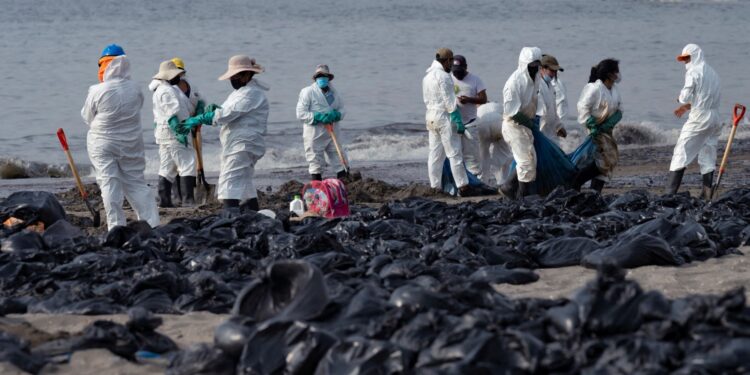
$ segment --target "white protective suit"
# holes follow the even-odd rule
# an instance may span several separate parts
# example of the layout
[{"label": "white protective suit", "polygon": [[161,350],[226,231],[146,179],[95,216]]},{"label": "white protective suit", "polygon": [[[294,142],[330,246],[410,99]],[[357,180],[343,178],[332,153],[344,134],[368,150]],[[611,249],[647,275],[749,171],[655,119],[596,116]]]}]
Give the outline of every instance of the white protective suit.
[{"label": "white protective suit", "polygon": [[522,113],[532,120],[535,116],[537,111],[539,84],[540,78],[538,73],[534,80],[530,76],[527,68],[529,63],[541,59],[541,49],[534,47],[524,47],[520,52],[517,69],[506,82],[503,91],[503,119],[502,136],[509,145],[516,163],[516,170],[519,182],[533,182],[536,178],[536,154],[533,144],[533,135],[531,129],[517,123],[510,117]]},{"label": "white protective suit", "polygon": [[[329,82],[329,88],[335,98],[330,106],[321,88],[314,82],[301,90],[296,108],[296,116],[303,124],[303,141],[306,159],[309,165],[309,174],[322,174],[326,163],[332,167],[335,172],[344,171],[345,167],[341,164],[333,141],[324,124],[314,124],[314,112],[326,113],[335,109],[341,113],[343,119],[345,115],[344,105],[339,93]],[[333,123],[333,131],[338,141],[341,141],[338,123]],[[348,164],[348,157],[341,144],[340,145],[343,156]]]},{"label": "white protective suit", "polygon": [[251,80],[247,85],[231,93],[221,107],[216,109],[212,124],[220,127],[220,141],[222,146],[221,167],[217,190],[218,199],[225,200],[229,199],[243,201],[248,199],[257,198],[257,191],[253,182],[254,167],[258,160],[264,155],[266,150],[264,138],[267,130],[267,123],[269,112],[269,105],[265,94],[266,88],[261,87]]},{"label": "white protective suit", "polygon": [[[207,104],[201,95],[193,84],[187,81],[184,75],[181,80],[185,82],[190,86],[190,92],[188,97],[189,103],[189,112],[190,116],[195,116],[196,114],[195,112],[198,101],[203,101],[205,106]],[[182,90],[179,91],[182,92]]]},{"label": "white protective suit", "polygon": [[478,107],[476,125],[479,142],[479,153],[481,168],[481,178],[483,182],[488,182],[491,175],[494,175],[496,183],[500,185],[507,181],[510,176],[510,170],[513,159],[513,156],[509,146],[504,140],[502,136],[502,105],[498,103],[490,102]]},{"label": "white protective suit", "polygon": [[[478,105],[471,103],[462,104],[457,102],[458,107],[465,125],[465,132],[461,138],[462,146],[462,155],[466,169],[481,179],[481,175],[482,171],[479,150],[480,145],[479,141],[478,128],[476,122]],[[461,81],[452,74],[451,74],[454,84],[454,92],[457,97],[464,95],[466,96],[475,97],[481,92],[487,90],[479,77],[467,71],[467,75]]]},{"label": "white protective suit", "polygon": [[542,80],[539,84],[538,104],[537,109],[537,115],[540,116],[540,130],[548,138],[554,142],[558,143],[558,138],[557,133],[563,126],[560,118],[557,113],[557,106],[554,88],[549,84]]},{"label": "white protective suit", "polygon": [[442,65],[437,61],[433,61],[432,65],[428,68],[422,84],[423,92],[423,99],[427,109],[425,118],[429,136],[429,144],[428,171],[431,188],[437,188],[441,187],[442,167],[446,156],[448,157],[455,184],[459,189],[469,184],[463,161],[461,137],[450,119],[450,113],[457,109],[457,101],[454,91],[452,76],[444,70]]},{"label": "white protective suit", "polygon": [[175,115],[180,122],[191,116],[191,105],[187,96],[182,92],[178,86],[174,86],[163,80],[153,80],[149,86],[153,93],[153,110],[155,126],[154,133],[156,142],[159,146],[160,165],[158,174],[173,183],[176,176],[196,176],[196,165],[195,152],[191,145],[191,137],[188,137],[187,145],[181,144],[176,138],[167,121]]},{"label": "white protective suit", "polygon": [[[578,116],[578,122],[585,126],[587,119],[592,115],[596,120],[597,124],[601,124],[618,110],[622,111],[621,97],[617,87],[617,83],[614,83],[610,91],[600,79],[584,86],[581,95],[577,104]],[[605,181],[608,181],[619,160],[619,154],[617,145],[611,133],[602,132],[593,140],[597,146],[597,152],[595,158],[597,166],[601,174],[595,178]]]},{"label": "white protective suit", "polygon": [[153,227],[159,225],[159,217],[155,197],[145,181],[144,176],[145,165],[144,146],[140,118],[144,97],[138,85],[130,79],[130,72],[129,60],[123,55],[113,59],[106,68],[103,78],[103,82],[90,87],[81,114],[89,129],[87,136],[87,151],[96,174],[96,179],[101,191],[102,199],[106,214],[108,229],[126,225],[126,217],[122,206],[125,197],[136,212],[138,220],[145,220]]},{"label": "white protective suit", "polygon": [[563,82],[559,77],[559,71],[557,76],[551,81],[551,85],[555,94],[557,114],[561,121],[568,115],[568,110],[567,93],[566,88]]},{"label": "white protective suit", "polygon": [[720,117],[718,110],[720,98],[720,80],[718,74],[705,62],[701,48],[694,44],[688,44],[683,50],[683,54],[689,54],[692,58],[686,66],[685,84],[680,93],[679,102],[683,104],[691,104],[691,109],[687,120],[682,129],[674,149],[672,160],[670,166],[670,171],[676,171],[687,167],[697,156],[701,174],[706,174],[715,170],[718,139],[721,132]]}]

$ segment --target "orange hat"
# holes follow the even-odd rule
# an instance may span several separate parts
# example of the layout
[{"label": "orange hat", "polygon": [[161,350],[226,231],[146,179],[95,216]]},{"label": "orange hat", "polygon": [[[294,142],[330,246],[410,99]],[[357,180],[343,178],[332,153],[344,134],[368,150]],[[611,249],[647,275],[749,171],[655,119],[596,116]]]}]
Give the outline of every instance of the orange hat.
[{"label": "orange hat", "polygon": [[690,54],[681,54],[676,57],[677,61],[683,62],[688,60],[692,57],[691,56]]}]

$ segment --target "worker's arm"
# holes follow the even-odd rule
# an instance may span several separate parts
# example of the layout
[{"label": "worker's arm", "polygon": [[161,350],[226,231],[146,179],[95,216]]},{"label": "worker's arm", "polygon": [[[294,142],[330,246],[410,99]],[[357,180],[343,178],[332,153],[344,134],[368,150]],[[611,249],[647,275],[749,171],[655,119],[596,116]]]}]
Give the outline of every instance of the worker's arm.
[{"label": "worker's arm", "polygon": [[593,117],[592,110],[598,99],[598,94],[596,86],[592,84],[587,84],[584,88],[577,104],[578,116],[578,122],[583,125],[587,125],[587,123],[590,123],[590,118]]},{"label": "worker's arm", "polygon": [[336,88],[334,91],[336,107],[334,109],[338,111],[340,115],[339,121],[343,120],[345,116],[346,112],[343,99],[339,92]]},{"label": "worker's arm", "polygon": [[676,117],[680,118],[687,112],[691,109],[691,103],[694,97],[695,85],[696,81],[694,76],[689,72],[685,75],[685,83],[683,89],[682,89],[678,98],[678,101],[681,105],[674,111]]},{"label": "worker's arm", "polygon": [[314,112],[310,111],[311,98],[310,97],[308,87],[301,90],[296,108],[296,116],[303,124],[308,125],[312,125],[314,122]]},{"label": "worker's arm", "polygon": [[96,114],[96,107],[94,101],[96,95],[94,89],[90,88],[86,99],[83,107],[81,111],[81,115],[85,123],[90,126]]},{"label": "worker's arm", "polygon": [[559,119],[564,119],[568,113],[568,108],[567,95],[565,86],[561,80],[559,78],[552,80],[553,84],[552,87],[553,87],[556,100],[556,109]]},{"label": "worker's arm", "polygon": [[441,95],[446,112],[451,113],[457,110],[457,99],[454,92],[454,87],[452,78],[446,74],[445,76],[440,78],[438,82],[439,86],[439,92]]},{"label": "worker's arm", "polygon": [[469,103],[472,104],[481,105],[487,103],[487,99],[486,90],[481,90],[483,91],[478,92],[477,96],[473,97],[465,96],[461,96],[459,97],[459,101],[463,104]]}]

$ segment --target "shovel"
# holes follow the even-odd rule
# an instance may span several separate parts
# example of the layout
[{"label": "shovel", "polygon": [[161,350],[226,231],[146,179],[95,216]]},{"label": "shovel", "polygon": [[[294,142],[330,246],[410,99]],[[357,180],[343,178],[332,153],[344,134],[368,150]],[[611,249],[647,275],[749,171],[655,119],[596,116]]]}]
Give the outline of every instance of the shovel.
[{"label": "shovel", "polygon": [[101,224],[101,219],[99,211],[94,209],[92,203],[90,202],[88,194],[84,187],[75,164],[67,142],[66,136],[63,129],[59,128],[57,132],[58,137],[64,152],[65,152],[72,172],[75,178],[77,187],[86,206],[93,218],[93,223],[94,227],[99,227]]},{"label": "shovel", "polygon": [[725,172],[731,148],[739,123],[744,116],[746,109],[746,107],[740,104],[735,104],[733,111],[733,126],[729,137],[727,143],[720,167],[716,182],[712,188],[711,193],[710,200],[713,200],[715,194],[719,187],[722,177]]},{"label": "shovel", "polygon": [[196,186],[194,192],[195,201],[201,204],[206,204],[212,202],[216,202],[215,191],[215,185],[209,184],[205,177],[202,154],[202,147],[201,128],[197,127],[193,133],[192,131],[193,145],[196,152],[197,166],[197,173]]},{"label": "shovel", "polygon": [[347,174],[349,174],[350,170],[348,163],[344,157],[336,136],[333,130],[333,125],[329,123],[325,125],[326,129],[331,137],[337,152],[339,158],[341,162],[344,167]]}]

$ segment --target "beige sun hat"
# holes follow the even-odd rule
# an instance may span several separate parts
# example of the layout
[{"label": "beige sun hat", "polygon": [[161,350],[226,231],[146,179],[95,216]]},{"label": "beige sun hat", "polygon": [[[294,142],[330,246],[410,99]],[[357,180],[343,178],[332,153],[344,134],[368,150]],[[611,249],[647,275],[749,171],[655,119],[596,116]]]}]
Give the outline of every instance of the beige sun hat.
[{"label": "beige sun hat", "polygon": [[179,69],[173,61],[168,60],[161,63],[158,72],[153,78],[154,79],[164,80],[167,81],[171,80],[176,77],[180,74],[184,73],[184,70]]},{"label": "beige sun hat", "polygon": [[330,72],[329,66],[325,64],[321,64],[316,66],[315,72],[313,75],[313,80],[314,80],[319,76],[326,76],[330,79],[328,80],[332,80],[334,79],[334,75]]},{"label": "beige sun hat", "polygon": [[228,64],[228,68],[226,72],[217,79],[222,80],[226,80],[239,73],[246,71],[251,71],[257,73],[262,73],[265,69],[260,65],[255,63],[255,59],[249,57],[245,55],[235,55],[229,59]]}]

